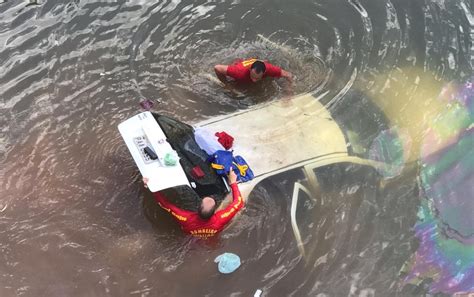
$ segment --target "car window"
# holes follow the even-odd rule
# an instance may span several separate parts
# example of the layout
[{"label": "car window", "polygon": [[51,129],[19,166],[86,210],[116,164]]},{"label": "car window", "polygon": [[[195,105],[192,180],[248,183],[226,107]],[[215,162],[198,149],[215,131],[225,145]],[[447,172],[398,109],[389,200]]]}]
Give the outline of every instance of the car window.
[{"label": "car window", "polygon": [[185,143],[184,145],[184,149],[189,153],[200,159],[202,162],[206,162],[206,161],[208,158],[207,154],[201,149],[193,138],[189,138]]},{"label": "car window", "polygon": [[347,189],[358,185],[370,183],[379,178],[375,169],[370,166],[346,162],[342,162],[315,168],[313,170],[316,177],[322,193],[340,192],[343,189]]},{"label": "car window", "polygon": [[168,139],[175,141],[180,138],[186,135],[193,134],[193,128],[186,124],[178,121],[166,116],[156,114],[152,114],[157,121]]},{"label": "car window", "polygon": [[[214,170],[210,166],[206,152],[199,147],[194,138],[194,129],[190,126],[169,117],[157,114],[153,114],[166,136],[169,143],[177,153],[180,159],[180,163],[188,179],[193,187],[195,192],[201,197],[208,196],[213,196],[216,202],[220,203],[228,192],[228,188],[222,178],[216,174]],[[204,176],[199,178],[195,178],[192,173],[197,166],[203,171]]]}]

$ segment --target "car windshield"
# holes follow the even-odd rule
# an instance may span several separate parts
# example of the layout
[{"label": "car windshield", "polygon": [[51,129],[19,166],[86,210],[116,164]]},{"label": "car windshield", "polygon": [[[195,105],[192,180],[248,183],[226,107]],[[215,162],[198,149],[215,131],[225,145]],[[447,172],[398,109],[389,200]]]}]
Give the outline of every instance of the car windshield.
[{"label": "car windshield", "polygon": [[189,125],[178,121],[166,116],[155,114],[153,114],[154,118],[155,118],[170,142],[176,142],[182,138],[187,135],[193,135],[193,128]]},{"label": "car windshield", "polygon": [[[208,162],[208,155],[197,144],[194,137],[194,130],[191,126],[166,116],[154,114],[153,115],[165,134],[169,143],[178,154],[180,158],[180,163],[188,178],[197,194],[201,197],[212,195],[218,203],[223,199],[228,191],[228,189],[221,177],[217,175]],[[192,173],[197,166],[205,173],[203,177],[196,178]]]}]

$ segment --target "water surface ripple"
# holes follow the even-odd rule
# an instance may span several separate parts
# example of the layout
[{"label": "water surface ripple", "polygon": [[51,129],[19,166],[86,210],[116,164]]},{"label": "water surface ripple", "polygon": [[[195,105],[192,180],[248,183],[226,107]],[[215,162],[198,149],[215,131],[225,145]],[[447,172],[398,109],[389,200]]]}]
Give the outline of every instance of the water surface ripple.
[{"label": "water surface ripple", "polygon": [[[11,0],[0,5],[0,242],[3,260],[0,264],[0,296],[252,296],[257,289],[263,289],[263,296],[415,296],[474,291],[473,213],[473,185],[472,138],[472,81],[474,58],[474,2],[467,0],[410,1],[405,0],[257,1],[164,0],[160,1],[43,1],[38,5],[26,5],[25,1]],[[384,170],[347,163],[319,168],[316,173],[322,191],[304,210],[302,220],[305,255],[300,254],[289,222],[293,182],[305,179],[299,169],[275,177],[257,186],[240,218],[218,238],[203,242],[183,235],[173,220],[160,210],[139,183],[141,178],[117,130],[118,123],[140,111],[139,102],[144,99],[155,101],[155,110],[190,123],[284,97],[285,81],[267,81],[235,93],[224,90],[214,79],[213,65],[248,57],[265,58],[295,74],[294,94],[311,93],[326,106],[345,134],[351,155],[391,164]],[[241,256],[243,266],[226,278],[218,273],[213,258],[227,250]]]}]

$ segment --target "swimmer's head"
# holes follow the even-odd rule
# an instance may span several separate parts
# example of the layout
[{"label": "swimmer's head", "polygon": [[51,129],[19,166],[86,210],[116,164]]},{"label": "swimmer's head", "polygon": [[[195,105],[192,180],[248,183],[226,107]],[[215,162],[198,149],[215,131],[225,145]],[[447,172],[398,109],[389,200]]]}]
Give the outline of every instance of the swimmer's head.
[{"label": "swimmer's head", "polygon": [[250,78],[252,82],[256,82],[262,79],[266,69],[265,63],[261,61],[255,61],[252,65],[250,71]]}]

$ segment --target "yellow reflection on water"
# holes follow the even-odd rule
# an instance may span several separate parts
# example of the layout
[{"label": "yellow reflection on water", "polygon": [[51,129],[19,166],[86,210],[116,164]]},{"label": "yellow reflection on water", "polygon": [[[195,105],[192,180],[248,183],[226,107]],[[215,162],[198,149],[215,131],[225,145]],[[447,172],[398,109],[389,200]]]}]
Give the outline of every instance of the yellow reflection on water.
[{"label": "yellow reflection on water", "polygon": [[[398,68],[391,71],[384,75],[379,75],[375,80],[370,92],[373,101],[383,112],[386,116],[391,127],[395,126],[407,133],[411,138],[411,151],[407,155],[406,161],[410,162],[419,158],[420,154],[420,150],[425,133],[432,127],[434,122],[443,112],[446,108],[446,103],[436,99],[446,83],[436,78],[433,74],[425,72],[421,68],[409,67],[407,68]],[[436,151],[443,147],[443,143],[437,143]]]}]

